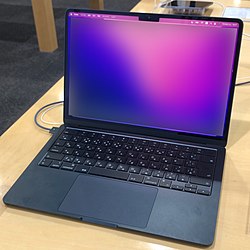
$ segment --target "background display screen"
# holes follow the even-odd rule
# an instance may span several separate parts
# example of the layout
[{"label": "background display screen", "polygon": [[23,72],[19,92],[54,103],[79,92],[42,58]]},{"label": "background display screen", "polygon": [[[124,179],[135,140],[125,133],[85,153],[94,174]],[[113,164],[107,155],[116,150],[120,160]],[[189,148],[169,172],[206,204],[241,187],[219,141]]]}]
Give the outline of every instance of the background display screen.
[{"label": "background display screen", "polygon": [[68,114],[73,117],[118,123],[194,134],[218,137],[223,135],[225,121],[231,81],[237,33],[237,24],[231,23],[198,21],[161,18],[159,22],[138,21],[138,17],[111,15],[68,13],[67,73],[68,89],[69,93]]}]

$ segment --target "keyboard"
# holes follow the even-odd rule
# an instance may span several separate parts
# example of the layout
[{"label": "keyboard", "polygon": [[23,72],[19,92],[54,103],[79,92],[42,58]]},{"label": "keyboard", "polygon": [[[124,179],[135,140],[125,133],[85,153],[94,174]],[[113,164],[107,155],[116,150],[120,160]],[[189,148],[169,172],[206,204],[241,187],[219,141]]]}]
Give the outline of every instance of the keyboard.
[{"label": "keyboard", "polygon": [[52,168],[64,171],[74,171],[83,174],[87,174],[101,176],[137,183],[144,185],[148,185],[201,195],[211,195],[217,151],[213,149],[162,141],[104,133],[93,131],[71,129],[67,128],[63,132],[40,161],[39,166]]}]

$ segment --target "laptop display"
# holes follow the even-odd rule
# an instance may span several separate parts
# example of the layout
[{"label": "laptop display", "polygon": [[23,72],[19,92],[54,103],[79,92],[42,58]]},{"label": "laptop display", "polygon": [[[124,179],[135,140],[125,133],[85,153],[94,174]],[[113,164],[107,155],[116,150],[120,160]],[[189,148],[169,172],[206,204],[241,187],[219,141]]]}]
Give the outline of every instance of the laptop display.
[{"label": "laptop display", "polygon": [[68,34],[68,61],[69,102],[68,111],[70,116],[74,117],[105,121],[158,129],[217,137],[223,137],[231,84],[234,63],[233,65],[239,24],[220,21],[185,20],[166,18],[160,18],[158,22],[150,22],[140,21],[139,17],[110,14],[95,14],[71,12],[68,17],[69,21]]}]

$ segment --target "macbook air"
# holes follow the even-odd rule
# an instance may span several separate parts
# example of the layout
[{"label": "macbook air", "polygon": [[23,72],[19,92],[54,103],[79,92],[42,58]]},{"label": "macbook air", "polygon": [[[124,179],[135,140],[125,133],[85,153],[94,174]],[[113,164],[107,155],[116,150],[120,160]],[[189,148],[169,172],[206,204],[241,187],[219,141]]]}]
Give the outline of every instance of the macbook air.
[{"label": "macbook air", "polygon": [[107,227],[128,230],[132,233],[141,232],[151,235],[209,246],[214,240],[228,134],[243,24],[240,20],[210,17],[182,16],[69,9],[66,14],[64,98],[64,124],[56,132],[15,183],[4,197],[4,202],[9,205],[76,219],[85,223],[92,223]]}]

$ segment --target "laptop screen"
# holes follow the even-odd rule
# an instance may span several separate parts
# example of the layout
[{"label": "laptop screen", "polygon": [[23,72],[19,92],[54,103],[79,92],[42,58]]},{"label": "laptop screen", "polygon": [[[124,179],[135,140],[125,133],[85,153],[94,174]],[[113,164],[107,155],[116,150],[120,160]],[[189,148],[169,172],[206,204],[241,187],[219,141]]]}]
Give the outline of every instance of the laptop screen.
[{"label": "laptop screen", "polygon": [[142,127],[214,137],[223,137],[231,89],[238,29],[238,23],[231,22],[199,20],[192,19],[160,18],[157,22],[141,20],[136,16],[87,12],[72,12],[68,12],[67,45],[66,51],[67,55],[68,115],[72,117],[130,125]]}]

